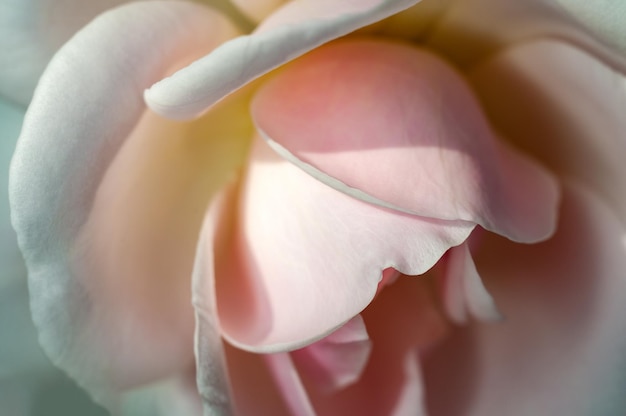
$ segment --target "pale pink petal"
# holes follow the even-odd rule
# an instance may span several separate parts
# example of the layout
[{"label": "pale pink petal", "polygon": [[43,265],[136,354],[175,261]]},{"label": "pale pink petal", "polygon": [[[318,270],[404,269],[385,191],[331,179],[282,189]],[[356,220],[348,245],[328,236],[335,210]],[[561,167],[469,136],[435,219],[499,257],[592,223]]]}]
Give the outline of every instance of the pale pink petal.
[{"label": "pale pink petal", "polygon": [[357,315],[333,333],[309,346],[291,353],[292,358],[300,369],[310,381],[316,384],[317,389],[328,393],[338,390],[356,382],[361,375],[370,356],[372,345],[361,315]]},{"label": "pale pink petal", "polygon": [[444,264],[444,303],[446,311],[452,320],[460,325],[466,323],[468,313],[474,318],[484,321],[496,321],[502,319],[493,299],[485,287],[474,263],[467,242],[459,246],[451,248],[443,260]]},{"label": "pale pink petal", "polygon": [[325,46],[300,59],[263,86],[253,101],[252,112],[257,127],[274,148],[317,178],[346,193],[374,204],[404,212],[437,219],[470,221],[515,240],[528,242],[546,238],[553,232],[558,198],[558,189],[555,179],[544,169],[498,140],[490,128],[474,95],[460,76],[444,62],[429,52],[403,44],[369,40],[352,40]]},{"label": "pale pink petal", "polygon": [[[102,15],[67,43],[54,58],[43,76],[28,112],[12,165],[10,191],[14,225],[29,271],[33,318],[40,331],[40,340],[51,359],[103,401],[120,390],[165,376],[192,363],[193,312],[190,303],[190,277],[198,229],[209,195],[226,173],[219,173],[217,182],[209,175],[200,175],[205,169],[228,165],[229,155],[241,151],[225,130],[216,132],[202,123],[191,126],[164,121],[145,111],[141,93],[146,86],[236,33],[223,17],[203,6],[180,2],[147,2],[130,4]],[[192,138],[203,133],[202,140]]]},{"label": "pale pink petal", "polygon": [[0,5],[0,94],[16,102],[25,106],[29,103],[38,80],[52,56],[74,33],[103,11],[129,1],[125,0],[4,0]]},{"label": "pale pink petal", "polygon": [[447,249],[464,241],[475,225],[460,221],[436,221],[390,211],[358,200],[332,189],[283,159],[270,149],[262,139],[256,139],[240,200],[240,212],[234,240],[230,245],[229,256],[222,259],[226,269],[217,278],[218,306],[223,333],[229,341],[244,349],[267,352],[301,347],[325,336],[352,318],[367,306],[373,298],[385,269],[392,268],[411,275],[422,274],[434,265]]},{"label": "pale pink petal", "polygon": [[260,22],[273,12],[277,8],[289,0],[232,0],[233,3],[249,18],[256,22]]},{"label": "pale pink petal", "polygon": [[315,416],[316,414],[300,376],[294,365],[292,358],[288,352],[280,352],[265,355],[265,359],[274,377],[284,399],[293,416]]},{"label": "pale pink petal", "polygon": [[425,415],[423,384],[419,360],[420,352],[432,348],[445,336],[448,326],[446,320],[438,310],[430,283],[427,277],[409,277],[403,276],[395,283],[385,288],[368,308],[362,313],[373,344],[371,357],[358,382],[330,395],[315,388],[315,384],[307,384],[313,404],[319,415],[330,416],[350,415],[413,416]]},{"label": "pale pink petal", "polygon": [[251,36],[243,36],[226,43],[207,56],[152,86],[145,94],[146,101],[151,109],[169,118],[184,119],[196,117],[220,99],[254,79],[287,62],[325,43],[398,12],[416,3],[419,0],[299,0],[290,2],[266,19]]},{"label": "pale pink petal", "polygon": [[[626,58],[613,47],[614,42],[607,43],[600,40],[587,28],[565,11],[557,1],[535,0],[459,0],[453,2],[436,22],[428,37],[427,46],[450,59],[461,67],[468,68],[513,45],[539,38],[557,39],[585,50],[609,65],[626,73]],[[589,6],[600,10],[608,8],[604,3],[588,2]]]},{"label": "pale pink petal", "polygon": [[498,129],[515,142],[516,146],[535,156],[561,175],[575,178],[601,194],[605,201],[611,204],[622,220],[626,222],[626,167],[623,156],[626,152],[626,118],[623,113],[626,108],[626,77],[610,69],[590,55],[565,43],[552,40],[540,40],[513,47],[476,68],[470,76],[490,117]]},{"label": "pale pink petal", "polygon": [[429,407],[432,416],[453,416],[592,415],[605,416],[626,414],[626,355],[626,332],[624,328],[624,317],[626,313],[626,261],[623,225],[597,195],[574,183],[564,187],[564,197],[558,230],[552,240],[536,245],[515,244],[492,235],[487,235],[482,246],[475,253],[475,259],[482,276],[507,319],[499,324],[479,324],[460,330],[432,352],[432,356],[425,362],[425,376]]}]

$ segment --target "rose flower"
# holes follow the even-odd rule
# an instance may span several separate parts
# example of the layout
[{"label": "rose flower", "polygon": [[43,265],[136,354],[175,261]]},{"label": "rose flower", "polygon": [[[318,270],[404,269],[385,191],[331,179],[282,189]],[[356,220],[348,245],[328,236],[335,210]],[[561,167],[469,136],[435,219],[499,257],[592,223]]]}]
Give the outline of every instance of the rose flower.
[{"label": "rose flower", "polygon": [[[626,93],[619,37],[609,14],[585,27],[572,16],[589,12],[584,6],[534,1],[297,0],[287,1],[236,1],[254,29],[248,34],[232,22],[225,7],[182,1],[133,2],[100,14],[61,47],[44,70],[29,106],[11,166],[9,189],[13,223],[28,270],[32,315],[48,357],[113,413],[240,415],[442,415],[615,414],[625,409],[626,331],[621,321],[626,293],[623,223],[626,204],[622,155]],[[28,101],[28,82],[2,85],[17,100]],[[7,77],[23,81],[27,77],[12,71]]]}]

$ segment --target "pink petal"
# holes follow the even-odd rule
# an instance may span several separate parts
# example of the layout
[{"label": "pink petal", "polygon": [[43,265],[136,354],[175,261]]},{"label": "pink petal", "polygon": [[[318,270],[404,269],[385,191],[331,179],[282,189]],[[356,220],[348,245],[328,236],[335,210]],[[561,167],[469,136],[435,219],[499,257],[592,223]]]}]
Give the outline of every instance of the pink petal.
[{"label": "pink petal", "polygon": [[16,102],[25,106],[29,103],[38,80],[54,53],[78,30],[103,11],[129,1],[130,0],[100,0],[94,1],[72,0],[4,0],[0,8],[0,69],[0,94]]},{"label": "pink petal", "polygon": [[398,12],[416,3],[417,0],[300,0],[290,2],[267,19],[257,29],[253,35],[240,37],[224,44],[209,55],[152,86],[145,94],[146,101],[151,109],[167,118],[182,119],[192,118],[202,113],[221,98],[256,78],[289,61],[325,43]]},{"label": "pink petal", "polygon": [[309,346],[291,353],[291,357],[297,364],[304,376],[317,385],[318,390],[328,392],[336,391],[356,382],[361,375],[370,356],[372,345],[366,330],[362,317],[358,315],[340,328],[324,338]]},{"label": "pink petal", "polygon": [[626,166],[623,162],[623,156],[626,152],[624,107],[626,109],[626,77],[606,66],[591,55],[566,43],[553,40],[541,40],[520,45],[503,52],[474,70],[470,75],[490,116],[497,128],[513,140],[518,147],[535,156],[561,175],[575,178],[601,194],[604,200],[610,203],[622,220],[626,222]]},{"label": "pink petal", "polygon": [[[221,140],[230,130],[216,132],[210,128],[172,123],[145,112],[141,90],[177,67],[233,35],[235,30],[223,17],[202,6],[179,2],[147,2],[128,5],[102,15],[61,49],[45,72],[27,115],[12,166],[10,189],[14,223],[29,270],[33,317],[40,331],[40,341],[54,362],[104,401],[119,390],[166,376],[192,363],[193,312],[189,304],[191,266],[198,228],[212,188],[221,184],[197,173],[214,163],[216,168],[228,164],[229,152],[240,152],[235,140]],[[202,141],[190,139],[199,130],[207,136]]]},{"label": "pink petal", "polygon": [[381,41],[360,40],[342,42],[320,48],[299,60],[262,87],[254,100],[252,111],[256,125],[274,148],[317,178],[346,193],[377,205],[429,218],[470,221],[515,240],[529,242],[546,238],[553,232],[558,196],[556,180],[537,164],[498,141],[488,125],[472,92],[458,74],[444,62],[429,52],[405,45]]},{"label": "pink petal", "polygon": [[560,223],[556,235],[547,242],[531,246],[515,244],[489,234],[475,257],[482,275],[507,318],[501,325],[476,325],[458,332],[437,349],[425,364],[428,398],[433,416],[468,415],[575,415],[590,414],[602,416],[626,414],[625,356],[626,334],[624,327],[626,280],[624,276],[626,265],[623,224],[598,196],[580,185],[572,183],[565,187]]},{"label": "pink petal", "polygon": [[308,386],[313,404],[320,415],[379,415],[384,416],[425,415],[424,393],[419,358],[419,353],[432,347],[444,337],[447,331],[446,319],[438,311],[430,283],[426,277],[402,277],[395,283],[385,288],[371,305],[362,313],[373,345],[371,358],[358,382],[342,390],[330,395],[316,389],[312,386]]},{"label": "pink petal", "polygon": [[368,305],[375,295],[383,270],[392,267],[406,274],[415,275],[424,273],[450,248],[465,240],[473,228],[473,224],[459,221],[436,221],[394,212],[354,199],[327,186],[278,156],[261,139],[257,139],[253,147],[251,161],[241,195],[239,219],[230,248],[230,257],[223,257],[224,269],[217,277],[218,308],[224,336],[235,345],[248,350],[267,352],[298,348],[324,337],[356,315]]},{"label": "pink petal", "polygon": [[497,321],[502,319],[493,299],[484,286],[481,278],[474,263],[467,242],[459,246],[451,248],[444,259],[444,303],[446,311],[452,320],[460,325],[466,323],[468,313],[476,319],[486,321]]},{"label": "pink petal", "polygon": [[316,413],[309,399],[308,394],[295,367],[290,354],[286,352],[279,352],[265,355],[265,359],[273,375],[290,410],[292,415],[297,416],[315,416]]}]

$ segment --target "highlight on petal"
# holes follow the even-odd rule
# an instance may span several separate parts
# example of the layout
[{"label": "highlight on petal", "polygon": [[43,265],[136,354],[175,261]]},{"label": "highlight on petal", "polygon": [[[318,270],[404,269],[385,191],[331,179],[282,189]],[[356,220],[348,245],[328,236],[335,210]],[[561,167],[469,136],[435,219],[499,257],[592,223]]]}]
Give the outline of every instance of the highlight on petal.
[{"label": "highlight on petal", "polygon": [[301,373],[304,372],[306,377],[312,382],[316,384],[319,391],[330,393],[341,389],[357,381],[361,375],[369,359],[372,347],[365,325],[361,316],[357,315],[341,327],[326,337],[304,348],[291,353],[292,360],[296,362]]},{"label": "highlight on petal", "polygon": [[622,162],[626,150],[624,110],[626,106],[626,76],[615,71],[585,51],[558,40],[538,40],[511,47],[478,66],[468,75],[480,97],[489,116],[498,129],[515,143],[516,147],[536,157],[561,176],[574,178],[598,192],[613,208],[622,221],[626,222],[626,165]]},{"label": "highlight on petal", "polygon": [[[229,130],[245,128],[233,122],[222,132],[211,124],[227,117],[218,112],[204,124],[190,126],[165,121],[145,111],[142,96],[143,88],[237,33],[224,17],[203,6],[181,2],[146,2],[127,5],[100,16],[64,46],[51,63],[41,81],[27,115],[11,168],[10,194],[13,222],[28,267],[33,317],[40,334],[41,343],[51,359],[103,402],[115,398],[117,391],[173,374],[192,363],[193,312],[189,304],[190,279],[197,232],[210,192],[242,159],[241,143],[223,138],[240,134]],[[216,169],[217,175],[201,173],[209,167]]]},{"label": "highlight on petal", "polygon": [[502,319],[493,299],[484,286],[480,276],[477,271],[468,246],[467,242],[459,246],[451,248],[444,259],[444,273],[443,277],[444,283],[444,304],[449,317],[458,324],[466,324],[468,312],[474,318],[485,321],[496,321]]},{"label": "highlight on petal", "polygon": [[130,0],[102,0],[94,1],[72,0],[4,0],[0,6],[0,94],[21,105],[28,105],[38,80],[54,53],[78,30],[103,11],[117,6]]},{"label": "highlight on petal", "polygon": [[172,119],[187,119],[196,117],[225,96],[256,78],[289,61],[327,42],[401,11],[418,2],[418,0],[299,0],[289,2],[265,20],[252,35],[237,38],[225,43],[210,54],[178,72],[172,76],[157,83],[145,92],[145,99],[149,107],[159,114]]},{"label": "highlight on petal", "polygon": [[470,221],[517,241],[531,242],[547,238],[554,231],[559,191],[555,178],[539,165],[499,140],[491,130],[474,95],[461,77],[447,64],[429,52],[403,44],[365,39],[339,42],[322,47],[295,62],[263,86],[253,101],[252,112],[256,126],[274,149],[321,181],[359,199],[394,210],[434,219]]},{"label": "highlight on petal", "polygon": [[449,248],[463,242],[474,228],[474,224],[462,221],[440,221],[397,213],[350,197],[327,186],[280,157],[262,139],[256,138],[241,194],[237,223],[234,230],[234,241],[228,243],[227,253],[219,259],[223,267],[217,273],[217,302],[223,336],[235,346],[251,351],[270,352],[300,348],[324,337],[355,316],[369,304],[375,295],[384,270],[393,268],[405,274],[418,275],[430,269]]},{"label": "highlight on petal", "polygon": [[607,416],[624,414],[626,410],[626,354],[626,334],[623,317],[626,313],[626,259],[624,241],[625,229],[623,224],[596,192],[570,180],[563,185],[563,201],[557,233],[551,240],[535,245],[519,245],[487,233],[474,257],[482,276],[506,317],[503,325],[472,325],[454,330],[437,348],[430,351],[424,362],[427,399],[432,415],[458,415],[479,416],[504,414],[514,416],[542,414]]}]

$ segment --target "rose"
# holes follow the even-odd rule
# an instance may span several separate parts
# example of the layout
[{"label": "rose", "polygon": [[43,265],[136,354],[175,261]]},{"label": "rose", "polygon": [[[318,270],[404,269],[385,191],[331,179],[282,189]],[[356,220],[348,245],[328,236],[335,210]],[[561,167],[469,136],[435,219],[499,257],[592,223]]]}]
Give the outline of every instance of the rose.
[{"label": "rose", "polygon": [[[588,200],[583,198],[589,198],[589,200],[593,200],[593,198],[579,191],[569,191],[567,192],[575,193],[577,198],[579,198],[578,200],[574,198],[575,199],[567,199],[565,200],[571,204],[567,205],[575,207],[581,205],[585,205],[580,203],[580,199],[584,199],[585,203],[588,204],[595,204],[595,202],[588,202]],[[481,81],[481,74],[483,77],[485,73],[488,73],[494,70],[493,67],[489,67],[489,65],[484,65],[490,69],[483,69],[485,68],[478,67],[478,69],[474,69],[474,71],[471,78],[475,78],[477,83]],[[434,39],[433,43],[437,45],[438,42],[443,44],[442,49],[445,50],[446,40],[446,36],[444,35],[440,35],[439,37],[435,36],[432,38]],[[494,405],[490,403],[493,403],[493,399],[491,399],[492,401],[479,401],[478,407],[480,410],[480,406],[487,406]],[[501,356],[500,354],[495,354],[495,356],[485,364],[485,368],[489,369],[489,361],[494,362],[498,362],[497,358]],[[488,333],[485,337],[480,331],[480,327],[476,332],[478,333],[478,339],[482,341],[482,337],[487,338],[488,341],[491,341],[488,339],[490,336]],[[562,406],[576,406],[577,402],[574,400],[569,400]],[[513,328],[513,333],[516,334],[519,327],[515,325],[508,324],[506,328]],[[488,97],[488,93],[490,90],[487,85],[483,90],[479,89],[479,91],[484,91],[484,95]],[[494,345],[499,346],[502,344],[497,342],[497,338],[496,338],[495,342],[491,342],[484,344],[487,345]],[[602,321],[608,326],[607,322],[611,323],[611,319],[606,319],[606,317],[602,317]],[[537,398],[541,399],[542,395],[538,394],[533,394],[535,395],[530,396],[536,400],[537,400]],[[566,170],[561,167],[556,163],[552,165],[557,167],[560,172],[562,168],[565,173]],[[487,237],[489,238],[485,238],[488,240],[483,247],[489,247],[489,242],[491,238],[492,237]],[[439,374],[443,373],[447,375],[448,376],[450,376],[450,372],[445,372],[440,371],[436,372]],[[577,62],[582,60],[586,58],[578,56],[577,56],[576,57]],[[382,291],[380,299],[381,303],[383,301],[383,297],[386,293]],[[581,35],[581,39],[584,41],[591,42],[585,37]],[[593,65],[592,61],[586,60],[588,61],[582,61],[586,63],[586,64]],[[460,343],[459,340],[454,340],[457,341],[453,344],[456,345],[461,345],[461,341]],[[206,357],[208,355],[199,355],[199,358],[202,363],[202,357]],[[389,288],[384,290],[393,290],[391,289],[395,287],[397,288],[399,286],[390,286]],[[503,349],[503,351],[507,352],[508,351],[512,351],[511,348],[505,348],[507,349]],[[496,61],[496,64],[493,64],[497,67],[500,63]],[[611,218],[607,212],[606,217],[607,218]],[[479,393],[476,397],[480,398],[482,397]],[[86,378],[83,374],[83,383],[87,377]],[[452,21],[455,13],[451,13],[452,17]],[[78,361],[76,357],[72,357],[72,359]],[[458,357],[459,355],[460,354],[456,354],[453,356]],[[295,397],[297,396],[291,395],[287,397]],[[576,217],[574,215],[574,220],[571,221],[576,221]],[[600,336],[599,339],[604,339],[604,337]],[[234,393],[237,394],[237,389],[235,389]],[[504,102],[501,100],[499,100],[500,104]],[[434,361],[428,361],[429,363],[432,362],[436,362],[436,360]],[[204,373],[207,374],[217,374],[215,373]],[[516,246],[515,246],[518,251],[520,249]],[[509,247],[508,246],[509,249],[514,250],[513,248]],[[494,93],[496,93],[502,90],[500,90],[494,92]],[[597,208],[597,204],[593,206]],[[496,353],[502,352],[500,351],[496,351]],[[601,332],[600,334],[601,335],[605,334]],[[533,53],[538,53],[535,51],[533,51]],[[591,178],[596,180],[598,179],[596,178]],[[600,344],[595,344],[600,346],[602,345]],[[540,360],[535,361],[539,363]],[[152,369],[155,367],[151,365]],[[567,186],[572,186],[573,189],[573,185],[569,185]],[[174,82],[176,82],[176,79],[174,79]],[[505,120],[506,122],[506,118],[502,118]],[[567,173],[571,174],[571,171]],[[618,176],[619,179],[622,176]],[[562,225],[562,229],[565,228]],[[565,327],[569,329],[569,326]],[[526,354],[529,356],[532,354]],[[525,381],[526,379],[527,378],[522,379]],[[494,94],[493,90],[491,93]],[[569,194],[565,193],[567,194],[565,195],[571,195]],[[579,196],[581,195],[586,195],[584,196]],[[563,52],[566,53],[570,53],[568,52]],[[604,214],[604,211],[601,213]],[[516,31],[512,31],[513,33]],[[512,72],[508,72],[509,74]],[[502,123],[504,124],[504,120]],[[568,190],[571,188],[567,188]],[[45,331],[45,327],[43,330]],[[71,364],[67,364],[65,365],[69,365]],[[509,398],[510,400],[510,396],[508,396]],[[574,407],[575,409],[578,407]],[[487,262],[487,260],[484,261]],[[101,295],[100,292],[99,295]],[[596,187],[599,188],[601,187]],[[558,239],[558,234],[557,237]],[[482,269],[481,272],[482,274]],[[613,316],[615,315],[610,315]]]}]

